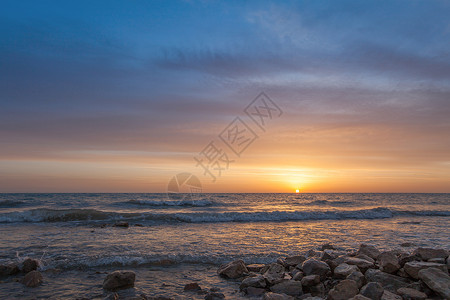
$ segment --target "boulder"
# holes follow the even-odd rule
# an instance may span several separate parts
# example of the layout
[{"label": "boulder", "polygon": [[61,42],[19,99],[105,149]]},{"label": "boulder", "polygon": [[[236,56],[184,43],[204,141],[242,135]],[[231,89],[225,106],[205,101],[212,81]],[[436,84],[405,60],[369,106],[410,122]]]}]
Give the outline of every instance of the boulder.
[{"label": "boulder", "polygon": [[39,267],[39,263],[37,260],[29,258],[27,258],[27,259],[23,261],[22,266],[22,272],[27,273],[28,273],[35,270]]},{"label": "boulder", "polygon": [[360,294],[359,294],[354,297],[349,300],[371,300],[371,299],[364,296]]},{"label": "boulder", "polygon": [[443,258],[431,258],[433,259],[429,259],[428,262],[432,262],[442,264],[446,264],[446,260]]},{"label": "boulder", "polygon": [[382,286],[379,283],[375,282],[370,282],[361,288],[360,294],[373,300],[380,300],[383,294],[384,290]]},{"label": "boulder", "polygon": [[266,282],[265,279],[263,275],[259,275],[252,277],[248,277],[244,279],[241,283],[240,288],[242,290],[248,287],[263,288],[267,287],[266,286]]},{"label": "boulder", "polygon": [[303,272],[301,271],[299,271],[295,273],[292,278],[294,280],[301,281],[301,280],[304,276]]},{"label": "boulder", "polygon": [[361,244],[358,251],[358,254],[363,254],[368,256],[373,259],[375,259],[380,255],[380,251],[374,246],[373,245]]},{"label": "boulder", "polygon": [[218,300],[225,299],[225,295],[221,293],[217,292],[209,292],[205,295],[204,299],[207,300]]},{"label": "boulder", "polygon": [[26,286],[29,287],[36,287],[42,283],[43,279],[43,278],[40,272],[35,270],[28,272],[20,282]]},{"label": "boulder", "polygon": [[448,251],[444,249],[424,248],[417,248],[413,253],[413,255],[415,255],[419,257],[423,260],[428,261],[429,259],[438,258],[444,258],[444,259],[449,256],[449,252]]},{"label": "boulder", "polygon": [[360,288],[364,285],[365,281],[365,278],[363,274],[359,271],[355,271],[348,275],[346,279],[354,280],[357,283],[358,287],[359,288]]},{"label": "boulder", "polygon": [[113,291],[121,289],[125,289],[130,288],[134,286],[135,278],[135,273],[132,271],[114,271],[106,276],[103,283],[103,289]]},{"label": "boulder", "polygon": [[429,288],[438,294],[446,299],[450,299],[450,276],[446,273],[439,269],[433,268],[426,268],[428,269],[423,269],[419,271],[418,276]]},{"label": "boulder", "polygon": [[266,289],[262,288],[258,288],[250,286],[251,287],[248,287],[244,290],[247,295],[252,297],[261,296],[266,292]]},{"label": "boulder", "polygon": [[246,266],[247,270],[250,272],[259,272],[266,266],[263,264],[250,264]]},{"label": "boulder", "polygon": [[357,295],[359,290],[356,282],[352,280],[346,279],[339,283],[332,289],[329,291],[328,298],[326,299],[333,300],[347,300]]},{"label": "boulder", "polygon": [[443,264],[434,263],[430,262],[425,262],[413,261],[405,264],[404,267],[405,272],[410,276],[415,279],[418,279],[418,272],[423,269],[432,268],[436,268],[441,270],[446,273],[447,273],[447,266]]},{"label": "boulder", "polygon": [[201,287],[197,284],[199,283],[194,282],[193,283],[189,283],[184,286],[184,291],[200,291],[201,289]]},{"label": "boulder", "polygon": [[309,275],[302,278],[301,281],[302,286],[304,286],[308,287],[316,285],[320,283],[320,276],[318,275]]},{"label": "boulder", "polygon": [[350,265],[346,263],[343,263],[339,265],[334,269],[334,277],[339,278],[345,278],[352,273],[356,271],[359,271],[358,267],[355,265]]},{"label": "boulder", "polygon": [[359,254],[353,257],[363,259],[372,263],[375,263],[375,259],[373,259],[370,257],[364,254]]},{"label": "boulder", "polygon": [[247,269],[243,260],[235,260],[237,261],[233,261],[221,266],[220,267],[217,272],[221,276],[233,279],[238,278],[242,276],[247,273],[248,273],[248,269]]},{"label": "boulder", "polygon": [[409,280],[398,276],[386,273],[379,270],[374,269],[370,269],[365,273],[365,277],[368,283],[369,282],[376,282],[380,283],[383,288],[395,293],[397,289],[403,287],[407,287],[407,286],[410,282]]},{"label": "boulder", "polygon": [[291,280],[287,280],[289,281],[284,281],[276,284],[271,287],[270,290],[275,293],[277,293],[284,294],[292,296],[298,296],[302,295],[303,291],[302,287],[302,283],[299,281]]},{"label": "boulder", "polygon": [[342,255],[342,252],[340,252],[332,250],[324,250],[322,253],[321,259],[322,261],[333,260],[337,258],[338,256]]},{"label": "boulder", "polygon": [[14,275],[20,272],[20,270],[18,266],[16,265],[11,263],[11,264],[4,265],[0,265],[0,277]]},{"label": "boulder", "polygon": [[283,279],[284,275],[284,266],[281,265],[276,263],[272,263],[264,274],[264,276],[268,282],[270,284],[274,284],[279,282]]},{"label": "boulder", "polygon": [[326,249],[331,250],[336,250],[336,248],[330,243],[325,243],[327,244],[323,244],[320,249],[321,251],[328,250]]},{"label": "boulder", "polygon": [[288,266],[296,266],[303,263],[306,259],[306,257],[302,255],[299,255],[295,256],[288,257],[284,260],[284,264]]},{"label": "boulder", "polygon": [[310,293],[314,296],[326,297],[325,296],[325,287],[324,283],[319,283],[319,284],[312,286],[308,288]]},{"label": "boulder", "polygon": [[294,298],[294,297],[284,294],[268,292],[269,293],[264,294],[263,298],[261,299],[266,300],[293,300]]},{"label": "boulder", "polygon": [[378,257],[378,261],[380,266],[380,270],[384,272],[392,274],[396,272],[400,269],[400,264],[399,264],[397,256],[391,252],[382,252]]},{"label": "boulder", "polygon": [[401,296],[402,296],[403,299],[412,300],[423,300],[427,299],[427,295],[426,294],[415,289],[409,288],[401,288],[397,290],[397,294]]},{"label": "boulder", "polygon": [[325,279],[327,275],[331,270],[328,264],[324,262],[315,259],[315,258],[311,258],[307,260],[302,264],[302,269],[305,275],[319,275],[321,279],[321,280]]},{"label": "boulder", "polygon": [[402,300],[402,297],[386,290],[384,290],[384,292],[382,296],[381,300]]},{"label": "boulder", "polygon": [[350,265],[356,265],[364,274],[366,270],[374,266],[374,263],[371,262],[364,259],[353,257],[348,257],[344,262]]}]

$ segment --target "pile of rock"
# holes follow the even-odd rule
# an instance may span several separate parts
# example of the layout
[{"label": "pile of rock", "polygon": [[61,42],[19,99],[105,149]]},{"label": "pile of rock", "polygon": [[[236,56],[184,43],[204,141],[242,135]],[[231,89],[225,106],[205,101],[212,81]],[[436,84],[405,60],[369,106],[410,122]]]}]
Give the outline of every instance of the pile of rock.
[{"label": "pile of rock", "polygon": [[20,282],[28,287],[34,287],[38,286],[42,283],[43,279],[42,274],[37,270],[39,266],[39,262],[35,259],[27,258],[22,263],[18,264],[12,263],[5,265],[0,265],[0,277],[5,277],[15,275],[22,273],[26,275],[18,281]]},{"label": "pile of rock", "polygon": [[398,250],[380,252],[375,246],[361,244],[357,251],[349,252],[336,250],[331,244],[322,246],[320,251],[311,250],[304,254],[280,259],[270,264],[253,264],[247,265],[241,260],[234,261],[220,267],[217,273],[224,277],[234,279],[241,278],[240,291],[249,296],[259,296],[267,300],[300,299],[316,300],[321,299],[337,300],[352,299],[358,300],[370,299],[383,300],[406,299],[450,299],[450,278],[448,274],[450,267],[449,251],[443,249],[419,248],[411,253]]}]

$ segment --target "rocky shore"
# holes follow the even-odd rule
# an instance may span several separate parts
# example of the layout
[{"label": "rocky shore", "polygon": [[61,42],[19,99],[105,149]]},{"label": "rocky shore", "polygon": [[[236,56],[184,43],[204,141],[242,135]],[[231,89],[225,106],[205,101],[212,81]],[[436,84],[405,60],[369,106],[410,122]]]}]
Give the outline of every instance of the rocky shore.
[{"label": "rocky shore", "polygon": [[[119,296],[118,291],[133,288],[135,284],[136,274],[132,271],[118,270],[105,275],[102,286],[107,295],[105,299],[157,299],[161,300],[176,299],[233,299],[239,297],[246,297],[255,299],[276,300],[301,299],[314,300],[326,299],[331,300],[343,300],[350,299],[359,300],[372,299],[381,300],[408,299],[412,300],[437,299],[450,299],[450,253],[447,249],[419,248],[411,251],[397,250],[381,252],[374,246],[361,244],[358,249],[345,250],[330,244],[326,244],[317,249],[313,249],[298,255],[280,258],[269,264],[248,264],[241,260],[232,261],[219,267],[217,271],[218,275],[229,280],[231,284],[239,283],[239,291],[233,296],[226,296],[216,287],[202,287],[202,282],[187,282],[179,296],[173,297],[151,296],[151,293],[125,298]],[[17,281],[26,286],[32,288],[39,286],[46,280],[39,270],[39,261],[28,258],[19,264],[0,265],[0,278],[15,276]]]}]

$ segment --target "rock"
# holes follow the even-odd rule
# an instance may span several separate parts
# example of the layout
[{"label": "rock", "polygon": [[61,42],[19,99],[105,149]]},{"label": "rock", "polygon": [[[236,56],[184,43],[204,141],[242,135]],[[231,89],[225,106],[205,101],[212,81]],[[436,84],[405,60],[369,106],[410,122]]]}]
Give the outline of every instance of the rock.
[{"label": "rock", "polygon": [[284,264],[288,266],[296,266],[303,263],[306,259],[306,257],[302,255],[299,255],[295,256],[288,257],[284,260]]},{"label": "rock", "polygon": [[372,263],[375,263],[375,260],[368,256],[364,254],[359,254],[353,257],[363,259]]},{"label": "rock", "polygon": [[264,295],[262,299],[265,300],[293,300],[294,298],[285,294],[275,293],[269,292],[265,294]]},{"label": "rock", "polygon": [[325,279],[328,273],[331,272],[329,265],[324,262],[316,260],[315,258],[311,258],[307,260],[302,264],[302,269],[305,275],[319,275],[321,279],[321,280]]},{"label": "rock", "polygon": [[393,293],[386,290],[384,290],[384,292],[382,296],[381,300],[402,300],[402,297],[398,295]]},{"label": "rock", "polygon": [[364,274],[366,270],[374,266],[374,265],[372,262],[362,259],[354,257],[348,257],[344,262],[350,265],[356,265]]},{"label": "rock", "polygon": [[333,300],[347,300],[357,295],[358,293],[358,289],[357,284],[354,280],[345,279],[339,283],[332,289],[329,291],[328,298],[326,299]]},{"label": "rock", "polygon": [[247,269],[243,260],[235,260],[237,261],[233,261],[221,266],[220,267],[217,272],[221,276],[233,279],[238,278],[242,276],[246,273],[248,273],[248,269]]},{"label": "rock", "polygon": [[371,299],[359,294],[354,297],[349,300],[371,300]]},{"label": "rock", "polygon": [[428,262],[430,262],[442,264],[446,264],[446,260],[443,258],[431,258],[433,259],[429,259]]},{"label": "rock", "polygon": [[402,254],[398,257],[398,261],[401,267],[403,267],[405,263],[412,261],[420,261],[420,259],[419,257],[415,255],[406,254]]},{"label": "rock", "polygon": [[447,257],[446,261],[447,267],[450,271],[450,256],[448,257]]},{"label": "rock", "polygon": [[352,273],[356,271],[359,271],[358,267],[355,265],[350,265],[346,263],[343,263],[339,265],[334,269],[334,276],[337,278],[345,278]]},{"label": "rock", "polygon": [[315,257],[319,257],[323,254],[322,253],[321,251],[317,251],[313,249],[311,249],[306,252],[306,257],[309,258]]},{"label": "rock", "polygon": [[414,246],[414,243],[408,242],[403,242],[405,243],[401,243],[400,246],[403,247],[410,247]]},{"label": "rock", "polygon": [[447,266],[443,264],[439,264],[430,262],[423,262],[413,261],[405,264],[404,267],[405,272],[413,278],[418,280],[418,272],[423,269],[430,268],[436,268],[441,270],[446,273],[447,273]]},{"label": "rock", "polygon": [[324,300],[323,298],[314,296],[308,296],[306,297],[301,297],[298,299],[305,300]]},{"label": "rock", "polygon": [[266,266],[263,264],[250,264],[246,266],[247,270],[250,272],[259,272]]},{"label": "rock", "polygon": [[322,251],[329,249],[330,250],[336,250],[336,249],[332,244],[328,243],[324,244],[323,244],[320,249]]},{"label": "rock", "polygon": [[369,282],[376,282],[380,283],[383,288],[395,293],[398,288],[405,287],[410,283],[409,280],[404,278],[383,272],[379,270],[374,269],[370,269],[365,273],[365,277],[368,283]]},{"label": "rock", "polygon": [[4,265],[0,265],[0,277],[14,275],[20,272],[20,270],[18,266],[16,265],[11,263],[11,264]]},{"label": "rock", "polygon": [[266,282],[265,279],[263,275],[259,275],[252,277],[248,277],[246,278],[241,282],[240,289],[243,290],[248,287],[263,288],[267,287],[266,286]]},{"label": "rock", "polygon": [[302,271],[298,271],[292,278],[292,280],[296,280],[298,281],[302,280],[304,276]]},{"label": "rock", "polygon": [[207,300],[216,300],[225,299],[225,295],[221,293],[217,292],[209,292],[205,295],[204,299]]},{"label": "rock", "polygon": [[363,254],[368,256],[373,259],[375,259],[380,255],[380,251],[374,246],[373,245],[361,244],[358,251],[358,254]]},{"label": "rock", "polygon": [[392,274],[396,272],[400,269],[400,264],[399,264],[397,256],[395,255],[391,252],[382,252],[378,257],[378,261],[380,266],[380,270],[384,272]]},{"label": "rock", "polygon": [[415,289],[409,288],[401,288],[397,290],[397,294],[401,296],[402,296],[403,299],[408,300],[423,300],[427,299],[427,295],[426,294]]},{"label": "rock", "polygon": [[40,272],[35,270],[28,272],[20,282],[26,286],[29,287],[36,287],[42,283],[43,279],[43,278]]},{"label": "rock", "polygon": [[325,285],[323,283],[319,283],[319,284],[309,287],[309,292],[314,296],[325,296]]},{"label": "rock", "polygon": [[292,280],[288,280],[290,281],[285,281],[278,283],[274,285],[270,288],[271,291],[277,293],[284,294],[292,296],[297,296],[302,295],[303,291],[301,282]]},{"label": "rock", "polygon": [[201,290],[201,287],[197,284],[199,283],[194,282],[193,283],[189,283],[184,286],[184,291],[197,291]]},{"label": "rock", "polygon": [[28,273],[35,270],[39,267],[39,263],[37,260],[29,258],[27,258],[27,259],[23,261],[22,268],[22,272],[27,273]]},{"label": "rock", "polygon": [[249,287],[245,289],[245,293],[249,296],[255,297],[256,296],[261,296],[267,291],[263,288],[258,288],[250,286],[251,287]]},{"label": "rock", "polygon": [[336,259],[338,256],[342,255],[342,252],[335,251],[333,250],[329,250],[327,249],[322,252],[321,260],[323,261],[332,260]]},{"label": "rock", "polygon": [[405,272],[404,268],[400,268],[397,272],[396,275],[404,278],[409,278],[410,276]]},{"label": "rock", "polygon": [[316,285],[320,283],[320,276],[318,275],[310,275],[303,277],[301,281],[302,286],[306,286],[307,287]]},{"label": "rock", "polygon": [[449,252],[443,249],[425,248],[418,248],[411,254],[416,255],[419,257],[423,260],[428,261],[429,259],[438,258],[443,258],[445,259],[448,255],[449,257]]},{"label": "rock", "polygon": [[355,271],[348,275],[346,279],[354,280],[357,283],[358,287],[359,288],[360,288],[364,285],[365,281],[365,278],[363,274],[359,271]]},{"label": "rock", "polygon": [[284,275],[284,266],[281,265],[276,263],[274,263],[269,266],[268,270],[264,273],[264,277],[265,277],[269,284],[274,284],[279,282],[283,279]]},{"label": "rock", "polygon": [[360,294],[373,300],[380,300],[383,294],[384,290],[382,286],[379,283],[375,282],[370,282],[361,288]]},{"label": "rock", "polygon": [[120,227],[127,228],[129,227],[129,223],[124,221],[119,221],[115,223],[114,226],[115,227]]},{"label": "rock", "polygon": [[112,291],[121,289],[125,289],[129,288],[134,287],[135,277],[135,273],[132,271],[114,271],[106,276],[103,283],[103,289]]},{"label": "rock", "polygon": [[438,294],[446,299],[450,299],[450,276],[441,270],[434,268],[426,268],[428,269],[423,269],[419,271],[418,276],[429,288]]}]

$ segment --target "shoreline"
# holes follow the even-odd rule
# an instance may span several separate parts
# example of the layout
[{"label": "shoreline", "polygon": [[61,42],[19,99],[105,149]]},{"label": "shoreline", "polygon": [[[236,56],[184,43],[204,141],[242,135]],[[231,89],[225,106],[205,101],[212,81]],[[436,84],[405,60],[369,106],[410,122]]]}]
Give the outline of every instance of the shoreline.
[{"label": "shoreline", "polygon": [[[78,290],[78,295],[69,299],[229,299],[306,299],[311,300],[328,299],[332,300],[349,299],[359,300],[370,299],[450,299],[450,278],[448,274],[450,267],[449,249],[435,248],[417,248],[412,251],[397,249],[382,252],[372,245],[361,244],[358,249],[349,250],[340,248],[330,244],[324,244],[318,249],[312,249],[294,256],[280,258],[268,264],[247,264],[241,260],[232,261],[219,267],[211,265],[177,265],[131,268],[132,271],[113,267],[71,271],[52,270],[40,271],[39,261],[29,258],[18,264],[8,264],[0,266],[0,287],[9,286],[23,291],[16,294],[10,294],[5,298],[33,299],[26,296],[33,294],[37,298],[59,297],[44,289],[56,284],[54,280],[62,282],[60,289],[64,290],[64,282],[70,288],[70,280],[87,280],[86,285],[91,286],[86,292]],[[159,287],[153,291],[145,290],[145,284],[152,284]]]}]

